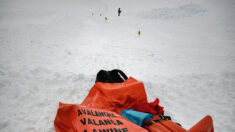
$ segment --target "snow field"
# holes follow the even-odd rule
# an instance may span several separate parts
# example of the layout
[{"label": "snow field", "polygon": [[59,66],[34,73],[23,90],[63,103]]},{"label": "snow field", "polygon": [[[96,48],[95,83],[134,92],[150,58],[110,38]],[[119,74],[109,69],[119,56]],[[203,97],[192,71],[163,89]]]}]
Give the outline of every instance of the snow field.
[{"label": "snow field", "polygon": [[[81,103],[95,82],[96,73],[101,69],[110,70],[116,68],[122,69],[126,74],[144,82],[149,101],[153,101],[157,96],[160,100],[160,105],[165,107],[166,114],[171,115],[174,121],[178,122],[188,129],[208,113],[214,118],[215,131],[231,132],[235,130],[234,124],[235,102],[235,75],[234,62],[235,50],[234,10],[235,4],[233,0],[199,0],[195,1],[189,0],[119,0],[72,0],[68,1],[62,0],[40,1],[22,0],[18,1],[12,0],[0,0],[0,114],[0,132],[26,131],[41,132],[54,132],[53,123],[59,102],[70,103]],[[122,12],[121,17],[117,17],[117,10],[120,6]],[[136,33],[141,29],[141,37]],[[109,18],[106,22],[103,17]]]}]

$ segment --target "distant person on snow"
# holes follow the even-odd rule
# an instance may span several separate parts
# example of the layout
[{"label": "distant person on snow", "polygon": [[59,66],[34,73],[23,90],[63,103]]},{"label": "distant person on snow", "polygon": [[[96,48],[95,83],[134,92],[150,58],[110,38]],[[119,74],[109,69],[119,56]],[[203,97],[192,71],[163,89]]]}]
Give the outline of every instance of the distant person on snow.
[{"label": "distant person on snow", "polygon": [[139,29],[138,33],[139,37],[141,35],[141,31]]},{"label": "distant person on snow", "polygon": [[121,10],[119,7],[118,12],[118,16],[120,16]]}]

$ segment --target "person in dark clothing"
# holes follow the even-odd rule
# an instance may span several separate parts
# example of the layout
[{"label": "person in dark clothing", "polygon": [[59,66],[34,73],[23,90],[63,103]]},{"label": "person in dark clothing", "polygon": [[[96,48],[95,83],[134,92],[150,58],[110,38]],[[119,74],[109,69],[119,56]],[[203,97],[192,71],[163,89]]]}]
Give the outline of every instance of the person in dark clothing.
[{"label": "person in dark clothing", "polygon": [[118,12],[118,16],[120,16],[121,10],[119,7]]}]

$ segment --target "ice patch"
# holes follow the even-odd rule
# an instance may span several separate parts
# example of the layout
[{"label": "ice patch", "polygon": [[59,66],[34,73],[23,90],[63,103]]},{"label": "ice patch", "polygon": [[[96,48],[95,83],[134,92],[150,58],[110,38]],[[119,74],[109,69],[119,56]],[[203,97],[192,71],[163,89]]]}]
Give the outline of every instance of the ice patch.
[{"label": "ice patch", "polygon": [[5,75],[7,74],[3,71],[6,71],[6,68],[2,65],[0,63],[0,77]]},{"label": "ice patch", "polygon": [[0,130],[7,127],[9,123],[8,121],[2,121],[0,124]]},{"label": "ice patch", "polygon": [[151,10],[140,14],[140,16],[144,18],[145,19],[154,19],[159,20],[157,19],[163,20],[167,20],[180,19],[188,17],[192,17],[198,15],[202,15],[206,13],[206,10],[199,5],[195,4],[187,4],[175,8],[171,8],[165,7],[166,8],[153,9]]},{"label": "ice patch", "polygon": [[0,70],[0,76],[4,76],[6,74],[4,72]]}]

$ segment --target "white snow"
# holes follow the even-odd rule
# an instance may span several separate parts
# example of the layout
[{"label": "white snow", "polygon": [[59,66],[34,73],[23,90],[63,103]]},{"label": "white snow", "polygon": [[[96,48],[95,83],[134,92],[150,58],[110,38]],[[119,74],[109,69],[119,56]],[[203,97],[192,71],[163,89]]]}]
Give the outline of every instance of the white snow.
[{"label": "white snow", "polygon": [[[188,129],[209,113],[213,117],[215,132],[235,132],[235,22],[235,0],[229,0],[39,0],[0,0],[0,127],[0,132],[54,132],[53,123],[59,102],[80,104],[87,95],[95,80],[96,74],[100,69],[110,70],[116,68],[122,69],[126,74],[144,82],[149,101],[153,101],[157,96],[160,100],[160,105],[164,106],[167,114]],[[120,6],[122,11],[121,16],[117,17],[117,10]],[[138,30],[142,31],[138,37]],[[104,17],[109,18],[106,22]]]}]

